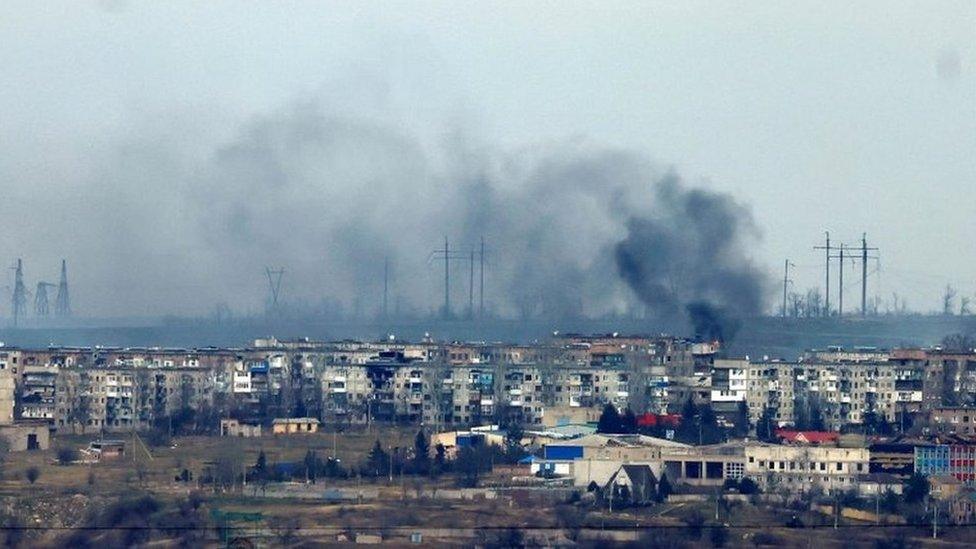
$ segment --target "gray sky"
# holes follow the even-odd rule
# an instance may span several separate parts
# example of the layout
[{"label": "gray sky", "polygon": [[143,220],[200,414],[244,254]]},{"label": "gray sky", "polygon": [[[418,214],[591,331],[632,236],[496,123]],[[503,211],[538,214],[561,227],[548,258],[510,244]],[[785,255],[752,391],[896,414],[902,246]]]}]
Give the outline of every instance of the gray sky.
[{"label": "gray sky", "polygon": [[[57,276],[57,257],[69,258],[78,307],[94,314],[202,312],[218,301],[241,300],[241,309],[258,307],[260,300],[240,298],[249,289],[260,296],[265,283],[255,265],[291,261],[287,251],[255,259],[253,248],[234,250],[234,242],[201,238],[195,221],[222,199],[208,180],[213,157],[263,122],[310,102],[325,112],[390,127],[426,152],[414,157],[409,146],[389,145],[409,160],[371,178],[396,178],[405,165],[414,167],[428,194],[451,181],[435,166],[453,162],[441,147],[462,137],[470,148],[504,151],[506,156],[574,142],[636,151],[663,169],[674,167],[688,184],[728,193],[750,208],[762,235],[753,258],[776,278],[787,256],[798,265],[794,279],[801,290],[821,283],[822,258],[812,250],[828,228],[836,239],[854,244],[863,230],[882,251],[882,273],[871,277],[886,298],[898,291],[914,309],[934,309],[947,282],[971,296],[976,293],[976,9],[974,2],[472,2],[11,2],[0,16],[0,173],[1,263],[24,257],[29,281]],[[243,265],[241,274],[180,264],[223,251]],[[259,214],[275,219],[289,216],[301,199]],[[189,235],[202,242],[184,256],[181,247]],[[228,286],[212,281],[211,274],[229,278]],[[853,305],[858,289],[852,287],[846,297]],[[432,238],[417,236],[418,251]],[[423,290],[435,295],[436,280]]]}]

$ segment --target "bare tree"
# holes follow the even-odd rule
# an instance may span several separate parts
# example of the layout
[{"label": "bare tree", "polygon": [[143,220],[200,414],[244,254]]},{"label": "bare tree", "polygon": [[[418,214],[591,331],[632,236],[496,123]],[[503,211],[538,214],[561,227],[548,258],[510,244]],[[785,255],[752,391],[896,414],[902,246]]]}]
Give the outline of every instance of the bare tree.
[{"label": "bare tree", "polygon": [[946,286],[943,296],[943,315],[951,315],[953,314],[955,298],[957,296],[957,292],[951,284]]},{"label": "bare tree", "polygon": [[795,318],[806,316],[804,298],[800,295],[794,292],[791,292],[788,297],[788,316]]},{"label": "bare tree", "polygon": [[971,298],[967,296],[963,296],[960,298],[960,302],[959,315],[964,316],[972,314],[970,308],[971,302]]},{"label": "bare tree", "polygon": [[807,316],[813,317],[822,315],[824,312],[824,303],[822,295],[819,288],[814,288],[807,291],[806,296],[806,303],[805,305]]}]

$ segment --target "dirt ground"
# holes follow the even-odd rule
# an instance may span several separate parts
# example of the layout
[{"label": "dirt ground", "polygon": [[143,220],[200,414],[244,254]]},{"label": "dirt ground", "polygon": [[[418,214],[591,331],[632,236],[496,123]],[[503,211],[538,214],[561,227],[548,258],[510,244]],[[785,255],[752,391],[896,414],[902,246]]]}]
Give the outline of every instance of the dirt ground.
[{"label": "dirt ground", "polygon": [[[553,545],[602,533],[633,537],[637,546],[711,546],[709,526],[715,524],[714,504],[668,504],[608,513],[590,506],[558,504],[530,490],[515,496],[504,494],[493,500],[456,500],[404,498],[415,482],[449,488],[455,484],[452,478],[393,480],[379,479],[375,484],[354,480],[321,480],[330,485],[355,486],[357,482],[379,489],[379,500],[339,503],[254,497],[249,491],[215,494],[194,484],[173,481],[184,467],[198,475],[205,464],[230,453],[245,466],[253,465],[263,448],[269,463],[301,460],[310,448],[322,458],[331,456],[334,448],[345,465],[360,463],[378,438],[386,448],[411,445],[415,432],[390,428],[371,432],[348,432],[335,437],[330,433],[245,439],[194,437],[176,438],[169,446],[137,451],[133,457],[131,437],[125,437],[127,457],[94,463],[56,464],[56,447],[86,447],[90,437],[58,437],[49,451],[9,453],[0,473],[0,505],[6,512],[19,514],[28,525],[70,526],[80,524],[94,511],[126,494],[150,493],[167,504],[177,505],[195,491],[202,496],[206,513],[257,513],[261,519],[250,522],[227,522],[231,533],[250,536],[268,546],[278,546],[287,534],[280,525],[294,529],[294,543],[335,543],[339,536],[370,532],[405,545],[412,531],[424,532],[426,545],[493,544],[520,528],[523,538]],[[876,547],[898,539],[910,546],[971,547],[976,541],[975,529],[942,527],[940,539],[933,541],[927,528],[874,528],[870,524],[842,521],[836,531],[828,517],[803,513],[804,529],[785,527],[791,513],[743,503],[720,510],[719,523],[727,525],[727,546],[752,547],[768,544],[790,547]],[[700,538],[689,537],[688,518],[694,514],[703,517],[705,524]],[[32,485],[27,478],[26,471],[35,466],[40,474]],[[35,539],[57,545],[56,532]],[[510,470],[489,479],[503,485]],[[437,537],[447,531],[463,537]]]}]

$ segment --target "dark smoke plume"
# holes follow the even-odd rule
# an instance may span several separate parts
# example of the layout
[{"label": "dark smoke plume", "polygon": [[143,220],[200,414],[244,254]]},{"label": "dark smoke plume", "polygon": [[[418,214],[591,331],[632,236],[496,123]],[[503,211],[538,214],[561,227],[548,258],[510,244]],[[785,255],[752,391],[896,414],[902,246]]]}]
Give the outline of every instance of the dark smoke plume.
[{"label": "dark smoke plume", "polygon": [[626,222],[627,237],[615,246],[615,258],[619,274],[654,315],[663,318],[685,317],[691,324],[698,338],[723,341],[731,339],[738,327],[738,318],[761,314],[763,307],[765,276],[752,262],[746,248],[749,240],[758,237],[750,212],[727,195],[696,189],[686,189],[677,176],[671,174],[662,179],[654,188],[654,206],[651,214],[631,216]]},{"label": "dark smoke plume", "polygon": [[[64,181],[69,192],[44,194],[45,207],[58,213],[40,250],[50,250],[51,257],[29,257],[28,265],[57,265],[62,253],[68,258],[79,309],[87,315],[207,315],[217,307],[236,315],[262,315],[269,291],[265,267],[283,268],[282,301],[293,318],[374,319],[382,310],[385,264],[390,264],[389,314],[425,319],[438,314],[443,304],[443,268],[427,258],[449,236],[453,251],[464,256],[452,264],[451,305],[454,316],[469,315],[470,256],[484,236],[487,245],[486,306],[489,317],[554,320],[638,314],[634,294],[662,320],[696,320],[704,336],[727,335],[726,314],[754,314],[761,309],[761,276],[743,256],[741,243],[755,232],[747,212],[724,196],[682,188],[674,176],[664,176],[640,153],[596,145],[580,138],[508,151],[481,141],[468,129],[456,131],[444,140],[434,140],[384,114],[359,114],[345,105],[313,100],[297,103],[214,133],[194,120],[157,118],[90,161],[90,179]],[[28,224],[14,221],[10,239],[28,241]],[[713,307],[685,310],[694,301]]]}]

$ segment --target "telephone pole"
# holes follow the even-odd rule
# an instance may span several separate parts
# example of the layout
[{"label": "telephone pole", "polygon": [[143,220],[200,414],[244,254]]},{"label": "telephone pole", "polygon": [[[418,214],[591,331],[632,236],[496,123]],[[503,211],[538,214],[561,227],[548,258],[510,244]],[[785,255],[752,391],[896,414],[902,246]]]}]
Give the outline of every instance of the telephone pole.
[{"label": "telephone pole", "polygon": [[861,312],[862,316],[867,316],[867,266],[869,257],[868,252],[879,250],[875,247],[869,248],[866,239],[866,233],[863,233],[861,243],[862,244],[861,248],[862,254],[861,258],[862,266],[862,284],[861,307]]},{"label": "telephone pole", "polygon": [[484,238],[482,235],[480,245],[480,283],[479,298],[480,302],[479,307],[479,317],[484,318],[484,293],[485,271],[485,243]]},{"label": "telephone pole", "polygon": [[469,319],[474,319],[474,304],[473,300],[474,292],[474,281],[475,259],[475,252],[473,249],[470,253],[469,284],[469,302],[468,313]]},{"label": "telephone pole", "polygon": [[825,246],[815,246],[815,250],[825,250],[825,299],[824,316],[828,316],[831,314],[830,307],[830,268],[831,252],[834,248],[831,247],[830,232],[825,230],[826,240]]},{"label": "telephone pole", "polygon": [[438,260],[443,259],[444,263],[444,310],[443,315],[444,319],[450,319],[451,315],[450,300],[450,262],[453,260],[471,260],[472,273],[470,283],[470,289],[469,304],[473,304],[473,252],[470,254],[463,252],[455,251],[451,251],[447,237],[445,237],[443,249],[435,249],[428,258],[428,265],[432,258]]},{"label": "telephone pole", "polygon": [[388,291],[389,269],[389,259],[385,257],[384,262],[384,269],[383,304],[383,317],[385,320],[388,316]]},{"label": "telephone pole", "polygon": [[787,316],[787,307],[788,287],[791,281],[789,278],[789,270],[792,265],[790,261],[787,259],[784,266],[783,290],[782,311],[782,317],[785,319]]},{"label": "telephone pole", "polygon": [[844,257],[845,245],[841,244],[839,248],[839,279],[838,316],[843,318],[843,302],[844,296],[843,292],[844,280]]},{"label": "telephone pole", "polygon": [[444,319],[450,319],[450,302],[449,279],[450,275],[449,268],[449,264],[450,256],[448,239],[445,235],[444,244],[444,258],[445,280],[445,285],[444,292],[445,290],[444,303]]}]

